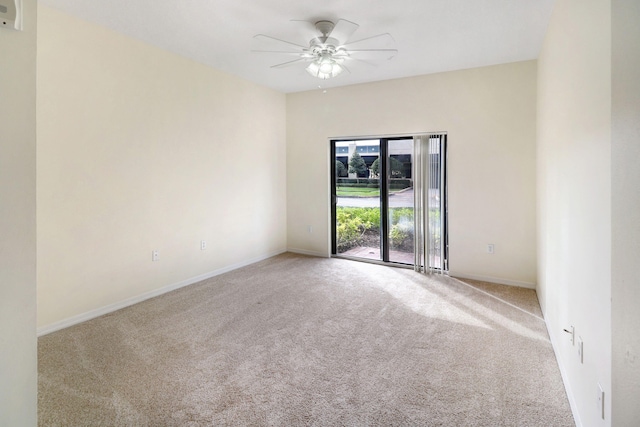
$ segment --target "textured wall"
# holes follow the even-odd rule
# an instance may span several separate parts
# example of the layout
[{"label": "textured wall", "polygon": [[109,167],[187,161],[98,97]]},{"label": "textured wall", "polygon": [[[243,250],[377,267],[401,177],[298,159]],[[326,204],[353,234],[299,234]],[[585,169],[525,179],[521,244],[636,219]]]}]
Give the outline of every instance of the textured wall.
[{"label": "textured wall", "polygon": [[[535,171],[536,65],[534,61],[524,62],[373,83],[333,89],[324,94],[321,90],[287,95],[288,244],[290,249],[326,255],[329,251],[329,138],[334,137],[401,134],[438,131],[448,132],[449,166],[450,269],[453,274],[481,277],[533,287],[536,282],[535,221]],[[486,254],[487,243],[495,244],[495,255]],[[313,233],[307,233],[307,225],[313,226]]]},{"label": "textured wall", "polygon": [[612,17],[612,308],[613,371],[612,375],[613,387],[612,392],[613,426],[635,426],[640,418],[640,333],[640,287],[638,283],[638,262],[640,255],[640,78],[640,2],[633,0],[612,0]]},{"label": "textured wall", "polygon": [[[41,5],[38,45],[38,324],[43,327],[196,277],[286,250],[285,96]],[[159,250],[160,260],[151,262],[151,250]],[[208,250],[200,251],[200,240],[208,241]]]},{"label": "textured wall", "polygon": [[[611,18],[610,1],[596,0],[560,0],[556,5],[538,63],[538,223],[539,296],[576,418],[583,426],[611,425],[611,124]],[[577,348],[562,330],[573,325],[584,343],[584,363],[580,364]],[[599,382],[606,393],[606,417],[603,421],[597,405],[597,386]]]}]

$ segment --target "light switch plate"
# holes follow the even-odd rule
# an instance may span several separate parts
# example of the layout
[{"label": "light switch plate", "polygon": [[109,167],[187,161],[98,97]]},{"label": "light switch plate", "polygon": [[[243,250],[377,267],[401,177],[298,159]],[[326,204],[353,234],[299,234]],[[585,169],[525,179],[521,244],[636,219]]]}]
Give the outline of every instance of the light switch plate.
[{"label": "light switch plate", "polygon": [[3,28],[17,30],[22,30],[22,0],[0,0],[0,28]]}]

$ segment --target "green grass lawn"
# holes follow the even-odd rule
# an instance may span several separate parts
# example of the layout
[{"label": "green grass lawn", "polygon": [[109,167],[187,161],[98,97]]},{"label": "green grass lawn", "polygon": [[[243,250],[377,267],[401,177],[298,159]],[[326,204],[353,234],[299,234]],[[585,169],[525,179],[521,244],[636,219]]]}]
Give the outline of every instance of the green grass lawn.
[{"label": "green grass lawn", "polygon": [[[339,185],[336,189],[337,196],[368,197],[379,197],[380,192],[379,188],[355,187],[340,187]],[[400,190],[390,190],[391,194]]]},{"label": "green grass lawn", "polygon": [[379,188],[354,187],[337,187],[336,190],[337,196],[349,196],[370,197],[377,197],[380,193]]}]

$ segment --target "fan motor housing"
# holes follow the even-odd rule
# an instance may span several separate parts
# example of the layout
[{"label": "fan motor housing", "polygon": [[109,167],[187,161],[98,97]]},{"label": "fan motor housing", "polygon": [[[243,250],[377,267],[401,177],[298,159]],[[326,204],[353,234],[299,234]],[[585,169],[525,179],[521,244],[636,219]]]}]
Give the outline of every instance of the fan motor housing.
[{"label": "fan motor housing", "polygon": [[310,50],[315,51],[319,49],[323,50],[327,49],[335,51],[340,44],[338,40],[330,37],[324,38],[317,37],[310,41]]},{"label": "fan motor housing", "polygon": [[315,23],[315,25],[316,29],[324,36],[326,36],[331,33],[331,32],[335,26],[336,25],[332,22],[327,20],[322,20]]}]

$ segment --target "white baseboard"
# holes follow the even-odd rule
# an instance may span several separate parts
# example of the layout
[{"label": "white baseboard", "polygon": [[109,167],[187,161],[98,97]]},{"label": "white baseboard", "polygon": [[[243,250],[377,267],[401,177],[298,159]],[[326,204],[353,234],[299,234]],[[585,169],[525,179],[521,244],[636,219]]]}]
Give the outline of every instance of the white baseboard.
[{"label": "white baseboard", "polygon": [[328,254],[319,252],[311,251],[303,249],[295,248],[288,248],[287,251],[290,252],[305,255],[320,257],[324,258],[328,258],[329,256]]},{"label": "white baseboard", "polygon": [[545,323],[548,333],[550,337],[551,344],[556,358],[563,382],[572,413],[577,427],[582,427],[583,425],[580,418],[574,394],[571,387],[566,370],[564,368],[559,352],[558,352],[555,344],[556,340],[556,335],[552,332],[553,330],[550,326],[545,317]]},{"label": "white baseboard", "polygon": [[37,329],[37,336],[39,337],[95,318],[118,310],[172,291],[231,271],[272,257],[286,252],[286,250],[282,249],[237,263],[172,284],[145,293],[137,296],[74,316]]},{"label": "white baseboard", "polygon": [[536,284],[527,282],[514,280],[495,277],[487,276],[483,276],[463,273],[453,272],[449,272],[449,276],[464,279],[468,279],[481,281],[512,286],[521,287],[531,289],[536,289]]}]

